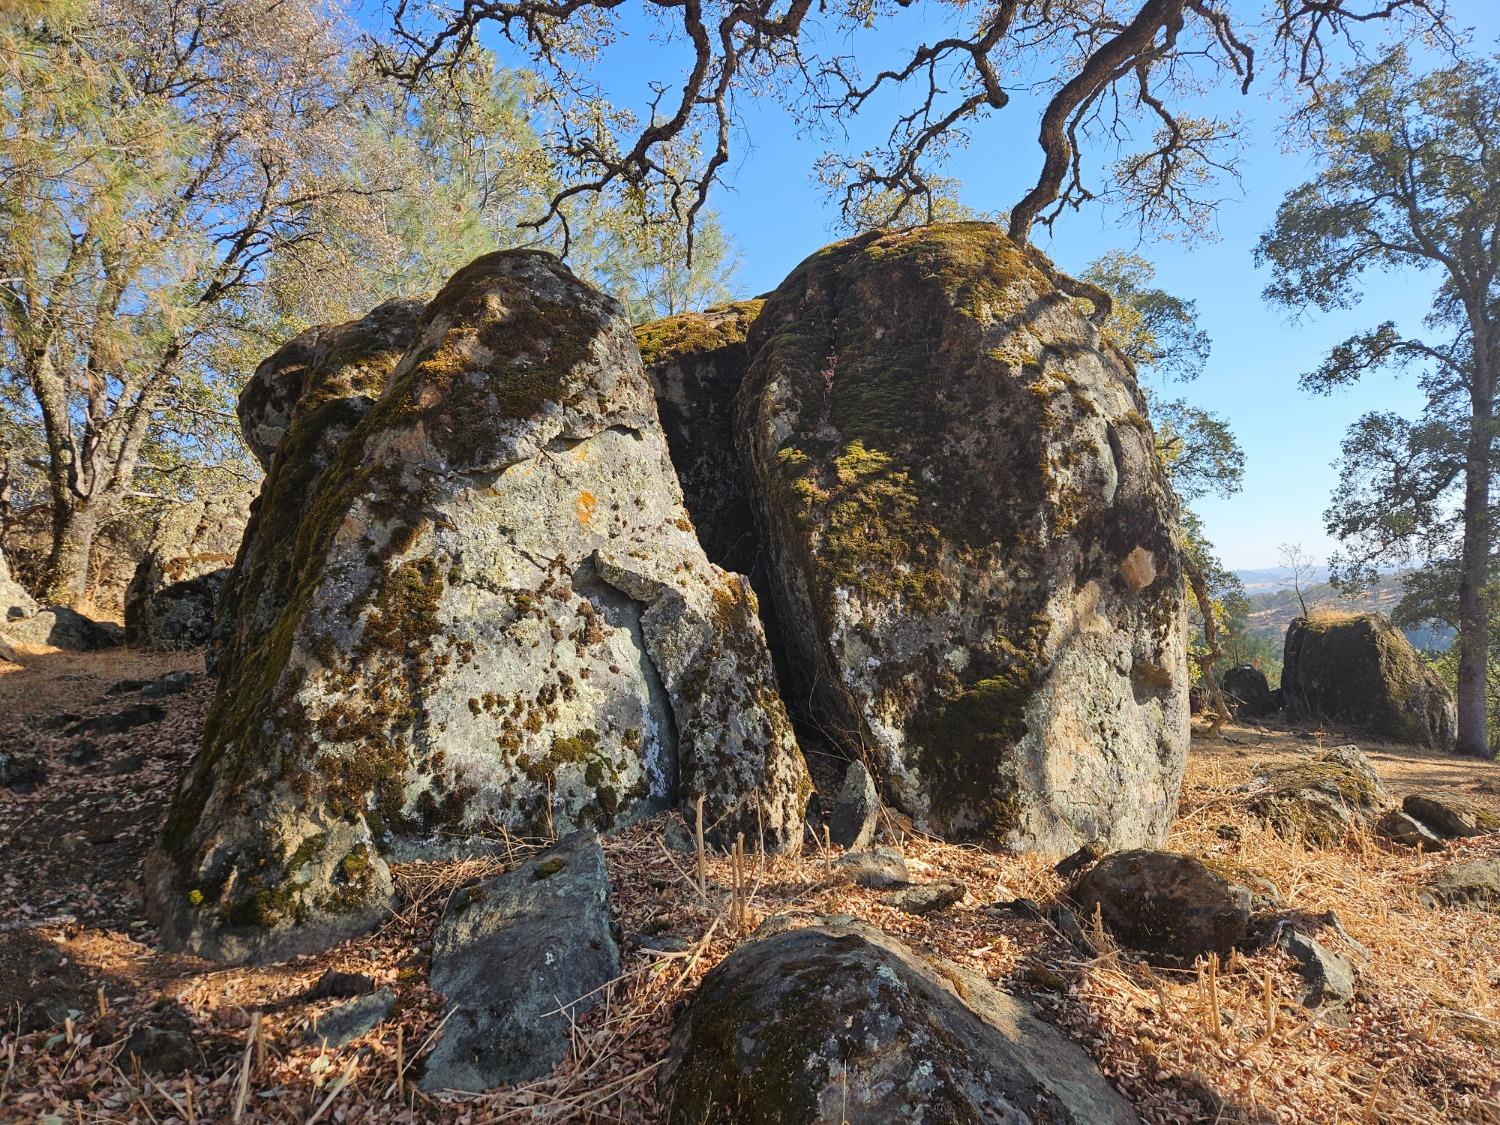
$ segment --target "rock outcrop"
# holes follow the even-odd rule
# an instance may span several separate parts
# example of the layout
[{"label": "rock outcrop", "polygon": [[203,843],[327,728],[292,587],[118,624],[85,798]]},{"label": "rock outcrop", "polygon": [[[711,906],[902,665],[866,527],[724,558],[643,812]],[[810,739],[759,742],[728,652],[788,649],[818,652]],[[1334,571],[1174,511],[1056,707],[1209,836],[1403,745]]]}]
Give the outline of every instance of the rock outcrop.
[{"label": "rock outcrop", "polygon": [[1456,743],[1456,711],[1452,694],[1438,676],[1426,666],[1404,635],[1383,615],[1376,613],[1353,615],[1324,613],[1293,620],[1286,634],[1282,680],[1283,700],[1288,719],[1313,718],[1359,727],[1373,735],[1450,751]]},{"label": "rock outcrop", "polygon": [[25,619],[34,616],[40,608],[35,600],[23,586],[13,578],[8,563],[2,550],[0,550],[0,632],[4,631],[8,623]]},{"label": "rock outcrop", "polygon": [[1372,829],[1382,814],[1393,803],[1379,776],[1358,746],[1344,746],[1318,752],[1305,761],[1271,769],[1251,781],[1249,810],[1265,819],[1275,832],[1289,838],[1300,838],[1310,844],[1326,846],[1341,843],[1347,835]]},{"label": "rock outcrop", "polygon": [[1222,687],[1229,703],[1237,716],[1261,717],[1273,714],[1279,709],[1264,672],[1251,665],[1240,665],[1228,669],[1224,674]]},{"label": "rock outcrop", "polygon": [[953,223],[904,232],[866,234],[825,248],[801,264],[768,299],[749,333],[750,366],[741,390],[737,428],[799,701],[811,696],[824,729],[847,732],[850,752],[863,745],[886,798],[926,832],[998,846],[1070,851],[1096,836],[1122,847],[1160,841],[1174,813],[1188,736],[1184,605],[1175,503],[1161,473],[1144,404],[1129,366],[1043,273],[992,223]]},{"label": "rock outcrop", "polygon": [[543,1076],[566,1056],[572,1022],[603,1000],[602,988],[620,975],[620,952],[611,931],[608,878],[597,834],[578,832],[505,874],[458,892],[452,899],[434,938],[430,983],[452,1010],[427,1061],[422,1083],[423,1089],[474,1092]]},{"label": "rock outcrop", "polygon": [[214,629],[216,604],[235,557],[230,555],[181,556],[165,560],[153,551],[141,559],[124,597],[126,643],[134,647],[163,651],[197,648],[209,643]]},{"label": "rock outcrop", "polygon": [[1108,855],[1087,871],[1068,893],[1085,920],[1098,914],[1104,927],[1118,942],[1158,963],[1173,965],[1190,964],[1195,958],[1214,954],[1224,957],[1246,936],[1251,896],[1195,858],[1174,853],[1137,849]]},{"label": "rock outcrop", "polygon": [[800,929],[763,928],[705,976],[674,1034],[666,1075],[667,1121],[675,1125],[725,1125],[749,1121],[871,1125],[891,1123],[978,1121],[1064,1125],[1127,1125],[1138,1118],[1082,1051],[1013,997],[997,990],[981,975],[952,964],[929,962],[900,942],[851,919],[821,919]]},{"label": "rock outcrop", "polygon": [[183,779],[151,868],[150,893],[169,943],[237,960],[316,946],[368,926],[391,897],[387,856],[466,853],[501,828],[524,835],[619,826],[702,793],[712,842],[729,843],[739,833],[779,851],[800,841],[809,778],[776,689],[768,652],[746,581],[707,563],[684,510],[635,343],[617,304],[581,283],[548,254],[518,250],[487,255],[460,271],[419,315],[376,403],[359,414],[340,355],[311,360],[300,399],[288,409],[270,392],[251,400],[246,433],[282,434],[233,581],[241,607],[219,658],[220,687],[200,753]]}]

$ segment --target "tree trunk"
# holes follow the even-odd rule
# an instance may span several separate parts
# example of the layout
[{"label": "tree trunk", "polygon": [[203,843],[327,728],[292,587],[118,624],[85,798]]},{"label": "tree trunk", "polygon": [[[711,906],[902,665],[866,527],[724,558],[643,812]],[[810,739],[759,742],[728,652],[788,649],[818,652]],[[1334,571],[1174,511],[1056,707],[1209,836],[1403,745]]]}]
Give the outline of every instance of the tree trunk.
[{"label": "tree trunk", "polygon": [[1493,372],[1482,356],[1477,356],[1472,406],[1473,412],[1466,459],[1461,566],[1458,592],[1458,634],[1459,656],[1457,694],[1458,725],[1457,748],[1460,753],[1486,757],[1493,754],[1488,742],[1486,694],[1488,650],[1488,613],[1486,590],[1490,576],[1491,533],[1489,496],[1492,471],[1490,456],[1493,440]]},{"label": "tree trunk", "polygon": [[1216,737],[1223,724],[1230,716],[1230,710],[1221,690],[1214,669],[1222,657],[1217,637],[1217,624],[1214,619],[1212,600],[1203,573],[1189,553],[1185,550],[1182,554],[1183,568],[1203,619],[1206,653],[1197,659],[1202,680],[1209,693],[1210,704],[1215,715],[1205,737]]},{"label": "tree trunk", "polygon": [[64,511],[54,510],[53,543],[47,566],[47,580],[42,599],[49,604],[77,606],[87,594],[93,545],[99,522],[99,512],[86,500],[74,500]]}]

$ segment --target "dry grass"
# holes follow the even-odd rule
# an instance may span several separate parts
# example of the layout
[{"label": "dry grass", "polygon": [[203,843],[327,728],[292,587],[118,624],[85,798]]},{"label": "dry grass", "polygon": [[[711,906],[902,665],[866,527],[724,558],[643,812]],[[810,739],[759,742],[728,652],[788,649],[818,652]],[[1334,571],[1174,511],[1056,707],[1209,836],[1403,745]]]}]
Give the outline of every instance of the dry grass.
[{"label": "dry grass", "polygon": [[[832,849],[813,845],[796,857],[706,855],[700,876],[697,857],[668,847],[665,816],[605,840],[616,914],[626,939],[622,976],[572,1029],[570,1059],[548,1078],[474,1099],[438,1099],[415,1090],[413,1080],[444,1016],[442,1001],[424,986],[431,932],[454,890],[507,867],[505,858],[398,867],[404,905],[378,931],[322,954],[264,968],[226,969],[158,952],[130,908],[110,923],[33,910],[26,933],[64,955],[86,998],[102,985],[105,1014],[89,999],[72,1025],[0,1037],[0,1120],[33,1120],[50,1111],[64,1121],[204,1122],[234,1120],[280,1122],[654,1121],[663,1115],[657,1084],[676,1013],[706,971],[731,951],[739,937],[772,914],[850,913],[1024,995],[1082,1043],[1148,1122],[1500,1122],[1500,917],[1479,910],[1422,909],[1413,888],[1441,859],[1386,853],[1365,838],[1319,852],[1273,837],[1243,811],[1234,790],[1258,763],[1304,753],[1315,741],[1290,732],[1227,728],[1227,741],[1197,744],[1170,847],[1245,865],[1272,881],[1308,929],[1330,908],[1367,954],[1325,925],[1317,939],[1357,961],[1364,985],[1347,1028],[1312,1021],[1299,1003],[1301,984],[1286,956],[1271,950],[1190,972],[1156,971],[1122,954],[1097,932],[1089,950],[1077,950],[1047,922],[990,907],[1020,896],[1048,903],[1062,890],[1046,856],[1006,856],[914,838],[900,845],[916,879],[960,878],[970,887],[967,901],[923,919],[894,911],[880,893],[851,886],[834,874]],[[359,1041],[335,1052],[304,1045],[300,1030],[331,1003],[304,1000],[307,987],[328,967],[367,973],[400,996],[396,1015]],[[161,1019],[163,1006],[186,1014],[205,1059],[194,1074],[161,1080],[134,1073],[118,1052],[133,1023]],[[1451,780],[1447,762],[1386,746],[1374,758],[1395,790],[1431,786],[1434,771]],[[24,863],[47,844],[20,831],[5,840],[6,861]],[[1484,799],[1497,767],[1466,764],[1465,794]],[[41,801],[0,794],[0,825],[25,822],[4,803]],[[1463,846],[1463,854],[1500,854],[1495,842]]]}]

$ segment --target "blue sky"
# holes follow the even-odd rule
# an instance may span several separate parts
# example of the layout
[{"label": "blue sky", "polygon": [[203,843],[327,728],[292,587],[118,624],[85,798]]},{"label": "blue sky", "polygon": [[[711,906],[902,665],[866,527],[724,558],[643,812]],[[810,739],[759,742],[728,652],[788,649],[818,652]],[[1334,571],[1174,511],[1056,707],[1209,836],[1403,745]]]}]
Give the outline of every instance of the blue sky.
[{"label": "blue sky", "polygon": [[[1216,224],[1217,241],[1190,246],[1171,240],[1140,241],[1136,231],[1099,206],[1062,218],[1053,237],[1038,231],[1037,240],[1062,268],[1073,273],[1110,248],[1133,249],[1155,263],[1162,288],[1195,301],[1202,324],[1214,342],[1205,375],[1184,390],[1190,401],[1228,417],[1247,454],[1243,491],[1229,499],[1202,499],[1197,506],[1225,564],[1237,569],[1273,566],[1282,542],[1297,542],[1321,562],[1335,547],[1323,530],[1323,513],[1337,478],[1332,464],[1347,425],[1372,408],[1415,412],[1421,401],[1411,377],[1378,377],[1327,398],[1307,395],[1297,387],[1298,375],[1316,366],[1329,347],[1356,331],[1387,319],[1417,329],[1434,283],[1428,277],[1372,274],[1363,305],[1347,313],[1310,315],[1298,323],[1260,298],[1267,278],[1253,267],[1252,250],[1284,193],[1310,176],[1311,154],[1283,151],[1277,127],[1282,110],[1264,81],[1246,97],[1229,88],[1213,89],[1201,103],[1205,112],[1243,115],[1248,143],[1243,155],[1241,186],[1226,185]],[[797,262],[838,234],[835,211],[812,176],[812,163],[833,144],[857,151],[879,139],[880,111],[854,126],[847,141],[802,128],[774,99],[739,102],[740,129],[726,183],[710,202],[743,255],[737,287],[746,295],[772,289]],[[971,141],[942,171],[960,180],[963,203],[983,211],[1007,208],[1033,183],[1041,160],[1035,141],[1039,103],[1019,91],[1009,107],[975,128]],[[626,17],[620,38],[593,74],[612,103],[638,107],[651,81],[675,79],[682,58],[652,36],[650,24]],[[892,22],[849,43],[868,73],[914,39],[922,10],[914,5]],[[1452,0],[1461,25],[1474,28],[1476,45],[1491,51],[1500,33],[1500,7],[1491,0]],[[490,40],[508,63],[521,61]]]}]

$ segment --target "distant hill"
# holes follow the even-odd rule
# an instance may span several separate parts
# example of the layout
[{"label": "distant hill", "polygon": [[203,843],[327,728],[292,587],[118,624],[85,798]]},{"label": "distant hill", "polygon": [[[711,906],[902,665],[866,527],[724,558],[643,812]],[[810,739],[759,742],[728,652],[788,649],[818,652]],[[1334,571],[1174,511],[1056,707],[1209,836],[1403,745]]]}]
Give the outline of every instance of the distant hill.
[{"label": "distant hill", "polygon": [[[1296,593],[1283,585],[1286,571],[1279,569],[1237,572],[1245,586],[1250,606],[1249,633],[1266,638],[1278,646],[1283,642],[1288,624],[1302,612]],[[1377,611],[1389,615],[1402,595],[1401,572],[1383,574],[1372,588],[1350,597],[1341,596],[1326,582],[1326,570],[1319,568],[1319,581],[1304,588],[1303,595],[1309,609],[1331,609],[1353,613]],[[1428,626],[1404,630],[1407,637],[1417,649],[1440,650],[1448,648],[1453,638],[1452,631],[1445,626]],[[1253,587],[1247,576],[1256,579]]]}]

